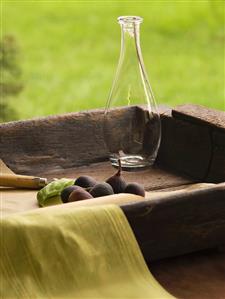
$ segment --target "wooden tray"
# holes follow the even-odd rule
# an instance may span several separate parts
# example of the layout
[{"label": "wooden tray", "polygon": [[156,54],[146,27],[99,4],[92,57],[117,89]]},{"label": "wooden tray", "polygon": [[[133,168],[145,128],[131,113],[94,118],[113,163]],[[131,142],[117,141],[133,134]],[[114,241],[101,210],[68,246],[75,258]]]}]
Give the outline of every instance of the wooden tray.
[{"label": "wooden tray", "polygon": [[[145,258],[147,262],[151,261],[151,270],[162,284],[174,295],[181,298],[225,298],[225,254],[216,251],[224,247],[225,239],[225,113],[192,105],[177,106],[174,110],[164,107],[160,109],[162,124],[162,140],[157,160],[155,166],[150,169],[138,172],[125,172],[124,176],[129,181],[134,181],[142,183],[146,190],[174,190],[189,187],[189,191],[173,193],[162,199],[148,199],[141,202],[126,204],[121,206],[133,230]],[[114,172],[107,159],[108,153],[103,140],[102,133],[103,110],[97,110],[88,111],[25,121],[13,122],[0,125],[0,151],[2,160],[16,173],[46,176],[50,178],[57,177],[75,177],[83,173],[91,175],[102,181]],[[131,118],[138,122],[144,110],[142,107],[116,109],[112,111],[112,126],[116,145],[119,129],[127,130]],[[205,188],[192,188],[193,184],[201,182],[218,183]],[[189,253],[213,249],[213,250],[193,254]]]}]

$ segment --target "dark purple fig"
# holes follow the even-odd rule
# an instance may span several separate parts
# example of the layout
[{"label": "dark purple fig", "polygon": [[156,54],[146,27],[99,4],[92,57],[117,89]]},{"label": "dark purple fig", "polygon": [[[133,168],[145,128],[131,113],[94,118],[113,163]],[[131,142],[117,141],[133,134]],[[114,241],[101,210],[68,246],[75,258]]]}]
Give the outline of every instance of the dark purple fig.
[{"label": "dark purple fig", "polygon": [[100,197],[109,195],[114,194],[113,189],[108,183],[104,182],[96,184],[91,190],[90,193],[93,197]]},{"label": "dark purple fig", "polygon": [[85,176],[81,176],[76,179],[74,185],[77,185],[81,187],[86,188],[93,187],[97,183],[95,179],[90,176],[89,176],[83,175]]},{"label": "dark purple fig", "polygon": [[127,193],[135,194],[140,196],[145,197],[145,191],[142,185],[141,185],[137,183],[131,183],[127,184],[127,185],[124,192]]},{"label": "dark purple fig", "polygon": [[81,189],[81,187],[73,185],[71,186],[69,186],[63,189],[60,195],[61,197],[62,202],[64,203],[68,202],[69,194],[70,196],[71,192],[75,191],[73,190]]},{"label": "dark purple fig", "polygon": [[68,202],[72,202],[77,201],[89,199],[93,198],[93,196],[85,190],[81,188],[77,189],[71,192],[69,196]]},{"label": "dark purple fig", "polygon": [[123,193],[125,189],[127,184],[123,178],[121,174],[122,169],[121,164],[120,158],[118,161],[119,163],[119,167],[117,172],[111,177],[106,180],[106,183],[110,184],[112,186],[114,193]]}]

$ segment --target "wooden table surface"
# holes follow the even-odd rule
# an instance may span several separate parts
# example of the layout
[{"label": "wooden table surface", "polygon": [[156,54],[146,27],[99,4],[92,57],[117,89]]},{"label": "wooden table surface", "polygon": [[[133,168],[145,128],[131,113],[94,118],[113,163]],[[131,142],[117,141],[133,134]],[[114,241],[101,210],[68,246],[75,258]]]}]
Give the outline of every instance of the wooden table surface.
[{"label": "wooden table surface", "polygon": [[224,252],[216,250],[207,250],[182,256],[149,263],[149,268],[151,272],[164,288],[168,290],[172,294],[178,298],[187,299],[225,299],[225,250]]}]

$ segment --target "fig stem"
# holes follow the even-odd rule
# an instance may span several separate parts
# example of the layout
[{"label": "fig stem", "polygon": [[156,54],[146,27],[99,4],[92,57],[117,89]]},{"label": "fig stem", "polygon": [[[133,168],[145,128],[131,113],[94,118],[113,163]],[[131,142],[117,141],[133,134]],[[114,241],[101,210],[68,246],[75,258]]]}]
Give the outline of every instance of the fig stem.
[{"label": "fig stem", "polygon": [[119,176],[121,175],[122,166],[121,163],[121,159],[118,159],[118,161],[119,167],[117,172],[116,175]]}]

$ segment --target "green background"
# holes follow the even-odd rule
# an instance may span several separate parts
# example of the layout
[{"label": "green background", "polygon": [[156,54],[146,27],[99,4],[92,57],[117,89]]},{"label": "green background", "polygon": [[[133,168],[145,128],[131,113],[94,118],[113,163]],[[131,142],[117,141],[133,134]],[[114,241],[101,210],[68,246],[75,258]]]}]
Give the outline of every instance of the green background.
[{"label": "green background", "polygon": [[223,110],[225,105],[224,88],[224,1],[184,1],[179,1],[11,1],[2,1],[2,34],[14,34],[20,46],[20,64],[22,68],[24,88],[21,93],[10,101],[17,111],[20,118],[25,118],[76,111],[93,108],[104,107],[109,93],[118,60],[120,48],[120,29],[116,19],[121,15],[140,15],[145,19],[141,27],[141,42],[144,61],[157,102],[172,106],[185,103],[195,103]]}]

